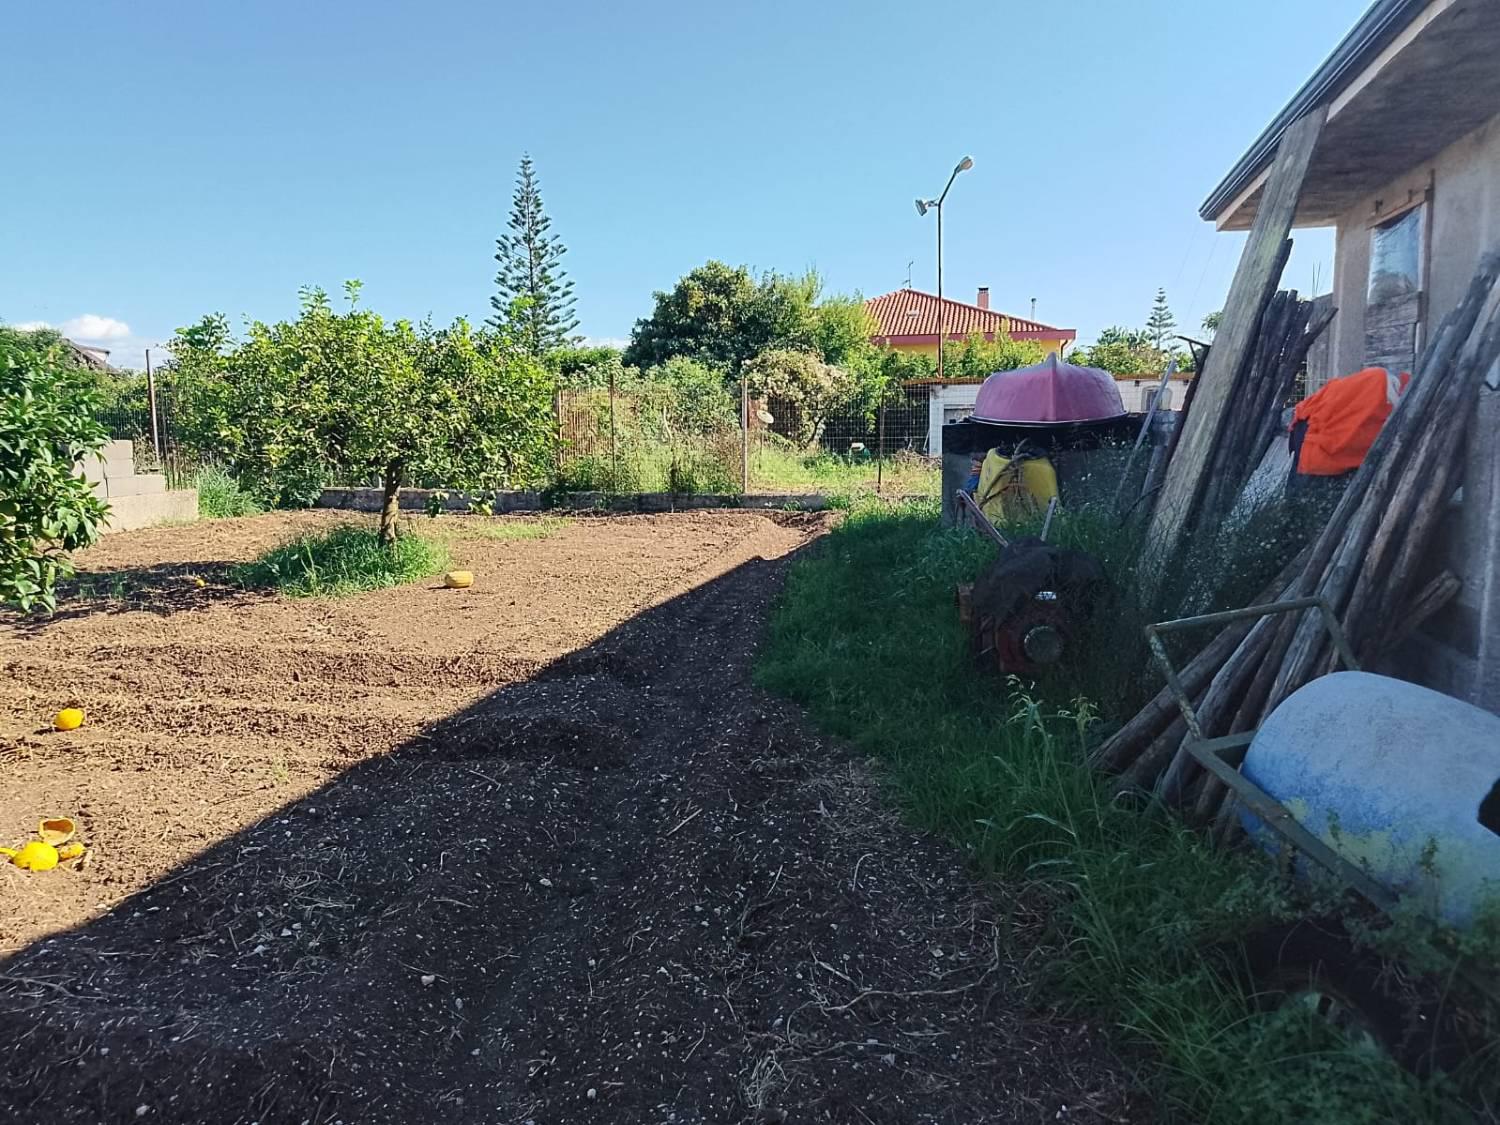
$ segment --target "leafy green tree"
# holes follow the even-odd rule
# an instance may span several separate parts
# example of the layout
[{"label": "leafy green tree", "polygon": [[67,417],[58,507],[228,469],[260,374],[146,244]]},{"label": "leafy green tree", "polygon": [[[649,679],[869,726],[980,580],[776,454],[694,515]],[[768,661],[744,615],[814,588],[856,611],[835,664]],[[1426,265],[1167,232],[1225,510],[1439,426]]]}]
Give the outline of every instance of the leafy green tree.
[{"label": "leafy green tree", "polygon": [[822,300],[812,311],[812,332],[813,344],[826,363],[844,367],[851,367],[869,362],[874,357],[875,347],[870,341],[879,327],[859,293],[851,296],[834,295]]},{"label": "leafy green tree", "polygon": [[384,491],[379,537],[389,545],[397,535],[400,489],[411,480],[477,492],[536,480],[545,472],[553,442],[551,399],[553,376],[504,331],[475,333],[462,318],[443,330],[402,321],[390,323],[357,305],[358,284],[350,282],[348,312],[335,312],[322,289],[304,290],[299,318],[273,325],[253,323],[243,344],[231,340],[222,315],[179,331],[175,347],[178,388],[195,441],[218,451],[240,478],[266,485],[282,499],[311,480],[380,478]]},{"label": "leafy green tree", "polygon": [[545,212],[531,157],[524,155],[521,161],[508,224],[510,231],[497,239],[495,259],[500,265],[495,280],[497,292],[490,300],[495,311],[489,322],[494,328],[508,330],[527,353],[539,360],[549,352],[570,343],[577,324],[573,283],[560,264],[567,248],[549,232],[551,221]]},{"label": "leafy green tree", "polygon": [[547,364],[557,375],[559,386],[569,389],[587,389],[609,386],[612,374],[617,385],[626,379],[621,350],[606,346],[574,346],[554,350],[547,356]]},{"label": "leafy green tree", "polygon": [[1217,310],[1204,316],[1201,323],[1203,330],[1211,336],[1217,333],[1222,320],[1222,310]]},{"label": "leafy green tree", "polygon": [[814,304],[819,293],[816,275],[793,278],[769,272],[757,280],[745,266],[734,267],[712,260],[686,274],[669,292],[655,292],[653,314],[637,321],[624,356],[625,365],[649,369],[675,356],[683,356],[731,372],[738,372],[742,365],[768,348],[808,349],[814,345]]},{"label": "leafy green tree", "polygon": [[1038,363],[1046,358],[1046,350],[1038,341],[1017,341],[1002,333],[996,340],[988,341],[979,333],[973,333],[962,341],[947,341],[944,346],[944,373],[947,378],[984,378],[997,371],[1013,370]]},{"label": "leafy green tree", "polygon": [[56,335],[40,336],[0,327],[0,603],[16,603],[24,612],[34,608],[55,609],[55,582],[73,572],[68,553],[93,543],[101,531],[108,509],[80,473],[84,460],[99,453],[108,436],[95,417],[96,400],[89,375],[69,361]]},{"label": "leafy green tree", "polygon": [[1176,328],[1176,321],[1168,305],[1165,290],[1159,288],[1146,324],[1146,335],[1152,346],[1159,352],[1168,352],[1172,351],[1167,342]]},{"label": "leafy green tree", "polygon": [[1096,345],[1121,345],[1134,349],[1142,349],[1150,346],[1150,337],[1144,330],[1127,328],[1120,326],[1111,326],[1101,330],[1096,339]]},{"label": "leafy green tree", "polygon": [[766,349],[744,367],[743,377],[749,394],[775,400],[779,403],[776,427],[778,431],[804,445],[809,445],[816,441],[824,421],[834,409],[849,402],[857,389],[847,370],[823,362],[813,352],[791,349]]},{"label": "leafy green tree", "polygon": [[1098,368],[1119,376],[1135,376],[1159,374],[1161,369],[1160,355],[1148,346],[1134,346],[1121,342],[1100,342],[1089,348],[1076,350],[1070,361],[1076,364]]}]

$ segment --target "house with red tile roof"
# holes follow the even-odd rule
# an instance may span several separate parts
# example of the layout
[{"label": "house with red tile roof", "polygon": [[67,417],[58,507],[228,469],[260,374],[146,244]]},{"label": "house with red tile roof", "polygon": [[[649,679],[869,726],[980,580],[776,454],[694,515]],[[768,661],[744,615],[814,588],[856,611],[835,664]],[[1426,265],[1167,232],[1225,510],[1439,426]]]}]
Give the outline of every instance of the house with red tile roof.
[{"label": "house with red tile roof", "polygon": [[[1000,334],[1019,341],[1037,341],[1045,351],[1062,353],[1076,338],[1075,329],[1054,327],[1030,319],[1008,315],[989,308],[989,289],[981,286],[973,305],[908,288],[866,300],[866,306],[878,327],[871,341],[900,351],[936,353],[940,338],[961,342],[976,333],[992,343]],[[942,425],[971,415],[981,379],[920,380],[929,387],[928,453],[940,457]]]},{"label": "house with red tile roof", "polygon": [[878,326],[872,341],[903,351],[929,351],[935,355],[940,337],[961,342],[977,332],[987,341],[994,341],[999,333],[1016,340],[1031,340],[1040,343],[1044,350],[1062,352],[1076,337],[1075,329],[1054,327],[1025,318],[1005,314],[989,308],[989,288],[980,287],[973,305],[908,288],[869,299],[865,305]]}]

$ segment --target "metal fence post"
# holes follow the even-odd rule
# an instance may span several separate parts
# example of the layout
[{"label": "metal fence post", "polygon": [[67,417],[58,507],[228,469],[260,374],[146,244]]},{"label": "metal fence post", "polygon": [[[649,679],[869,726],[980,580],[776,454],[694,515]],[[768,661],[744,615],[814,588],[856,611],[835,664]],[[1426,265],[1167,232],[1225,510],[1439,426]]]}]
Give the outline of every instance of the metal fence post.
[{"label": "metal fence post", "polygon": [[876,473],[876,490],[879,494],[883,489],[883,461],[885,453],[885,393],[882,389],[878,402],[877,411]]},{"label": "metal fence post", "polygon": [[556,443],[556,475],[561,478],[565,466],[564,457],[563,426],[563,393],[561,388],[555,388],[553,398],[554,423]]},{"label": "metal fence post", "polygon": [[611,457],[611,488],[615,491],[619,491],[618,462],[618,449],[616,431],[616,375],[612,365],[610,372],[609,381],[609,426]]},{"label": "metal fence post", "polygon": [[158,467],[162,466],[163,462],[160,435],[155,376],[151,365],[150,348],[145,349],[146,373],[150,418],[152,448]]},{"label": "metal fence post", "polygon": [[741,474],[742,494],[750,493],[750,451],[749,400],[747,383],[742,374],[740,390],[741,458]]}]

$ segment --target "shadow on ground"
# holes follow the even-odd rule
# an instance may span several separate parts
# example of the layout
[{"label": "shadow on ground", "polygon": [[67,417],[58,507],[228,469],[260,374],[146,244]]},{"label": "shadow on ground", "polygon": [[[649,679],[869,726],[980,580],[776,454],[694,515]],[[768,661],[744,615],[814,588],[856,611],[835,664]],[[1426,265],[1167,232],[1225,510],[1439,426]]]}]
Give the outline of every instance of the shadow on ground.
[{"label": "shadow on ground", "polygon": [[0,1107],[21,1121],[72,1122],[768,1122],[1124,1121],[1141,1114],[1106,1046],[1086,1027],[1037,1008],[1008,941],[1015,904],[971,885],[956,854],[903,828],[882,808],[867,769],[807,731],[795,711],[750,686],[752,650],[789,560],[754,562],[637,616],[592,645],[563,657],[219,844],[90,924],[36,943],[0,966]]},{"label": "shadow on ground", "polygon": [[40,613],[22,614],[0,610],[0,620],[28,635],[38,634],[60,621],[99,615],[144,611],[164,616],[226,602],[260,600],[270,595],[264,591],[247,588],[233,576],[239,562],[211,561],[207,562],[176,562],[144,567],[105,568],[82,571],[57,586],[57,610],[51,614]]}]

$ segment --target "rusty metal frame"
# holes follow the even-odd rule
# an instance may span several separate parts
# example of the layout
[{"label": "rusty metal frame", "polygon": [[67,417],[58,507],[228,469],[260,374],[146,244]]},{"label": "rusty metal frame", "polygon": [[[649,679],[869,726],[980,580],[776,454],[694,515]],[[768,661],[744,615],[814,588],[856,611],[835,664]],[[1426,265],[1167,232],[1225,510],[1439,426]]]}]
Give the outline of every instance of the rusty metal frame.
[{"label": "rusty metal frame", "polygon": [[[1298,822],[1287,808],[1240,771],[1237,764],[1227,761],[1223,753],[1248,748],[1257,730],[1205,739],[1192,704],[1162,644],[1160,634],[1229,623],[1279,613],[1318,610],[1342,663],[1350,670],[1361,670],[1341,626],[1329,605],[1320,597],[1307,597],[1150,624],[1145,629],[1147,640],[1190,729],[1184,748],[1196,761],[1217,778],[1278,837],[1335,876],[1385,914],[1394,916],[1400,901],[1396,894],[1355,864],[1344,858]],[[1439,949],[1447,951],[1460,975],[1494,1001],[1500,1002],[1500,978],[1469,963],[1433,921],[1432,937]]]},{"label": "rusty metal frame", "polygon": [[1197,715],[1161,640],[1161,634],[1195,628],[1225,625],[1241,620],[1289,612],[1317,609],[1343,663],[1349,670],[1359,670],[1359,665],[1336,616],[1323,598],[1315,596],[1263,604],[1150,624],[1145,627],[1145,635],[1154,657],[1164,673],[1168,687],[1177,702],[1194,742],[1206,743]]},{"label": "rusty metal frame", "polygon": [[1226,625],[1242,620],[1283,613],[1317,610],[1344,666],[1353,671],[1360,668],[1335,613],[1322,597],[1305,597],[1150,624],[1145,629],[1146,639],[1190,731],[1184,748],[1204,768],[1214,775],[1275,834],[1335,875],[1382,910],[1389,912],[1397,906],[1396,896],[1360,868],[1346,860],[1297,821],[1287,808],[1247,777],[1223,753],[1248,748],[1257,731],[1242,732],[1214,738],[1205,738],[1198,716],[1160,637],[1165,633]]}]

